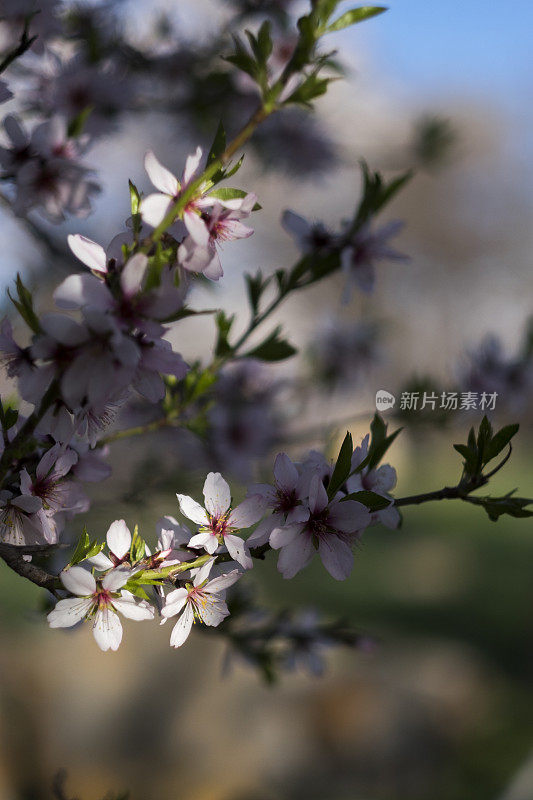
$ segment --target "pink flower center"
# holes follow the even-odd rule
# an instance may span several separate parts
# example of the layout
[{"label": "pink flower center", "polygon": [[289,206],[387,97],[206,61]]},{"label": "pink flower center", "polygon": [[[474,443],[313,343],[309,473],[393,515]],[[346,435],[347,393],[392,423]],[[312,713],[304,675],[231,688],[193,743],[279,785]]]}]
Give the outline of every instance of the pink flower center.
[{"label": "pink flower center", "polygon": [[110,607],[112,604],[111,593],[102,588],[96,591],[93,595],[94,602],[98,609],[101,610]]}]

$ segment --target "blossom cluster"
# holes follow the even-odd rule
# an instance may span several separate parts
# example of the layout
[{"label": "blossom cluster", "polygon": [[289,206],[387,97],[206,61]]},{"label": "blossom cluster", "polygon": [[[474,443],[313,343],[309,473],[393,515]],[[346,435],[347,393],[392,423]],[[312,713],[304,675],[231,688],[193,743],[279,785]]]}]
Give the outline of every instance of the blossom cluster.
[{"label": "blossom cluster", "polygon": [[[92,620],[95,640],[103,650],[118,648],[123,634],[117,611],[129,619],[154,619],[156,608],[163,622],[177,616],[170,638],[171,647],[179,647],[186,641],[194,621],[216,628],[229,614],[224,593],[253,567],[253,556],[267,549],[279,550],[278,567],[284,578],[291,578],[307,565],[316,553],[332,577],[341,581],[349,577],[353,564],[353,547],[368,526],[381,522],[393,528],[400,523],[390,492],[396,481],[395,469],[387,465],[358,471],[368,454],[369,437],[352,453],[350,469],[352,473],[341,489],[330,499],[326,489],[334,467],[320,454],[314,451],[302,463],[294,463],[285,452],[275,458],[273,484],[250,485],[246,498],[239,505],[233,506],[230,487],[220,473],[209,473],[203,487],[204,505],[187,495],[177,494],[180,513],[196,526],[194,532],[171,516],[164,517],[157,525],[158,539],[154,554],[136,533],[132,536],[124,520],[113,521],[106,536],[108,555],[103,552],[103,545],[95,547],[98,552],[86,556],[92,572],[76,564],[67,567],[60,576],[64,588],[73,596],[60,600],[48,617],[51,627],[70,627],[84,619]],[[382,510],[371,513],[364,504],[349,497],[361,490],[374,492],[384,501]],[[145,588],[153,589],[151,603]],[[254,527],[246,540],[242,534]]]}]

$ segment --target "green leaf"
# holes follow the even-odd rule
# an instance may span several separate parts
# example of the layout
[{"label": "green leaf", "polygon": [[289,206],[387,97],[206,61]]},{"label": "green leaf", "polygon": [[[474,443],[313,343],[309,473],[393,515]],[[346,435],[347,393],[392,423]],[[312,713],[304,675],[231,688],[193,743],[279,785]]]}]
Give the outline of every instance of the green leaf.
[{"label": "green leaf", "polygon": [[177,321],[193,316],[216,314],[218,310],[214,309],[198,310],[191,309],[187,307],[182,307],[182,308],[165,318],[159,321],[164,324]]},{"label": "green leaf", "polygon": [[15,425],[18,419],[19,413],[17,409],[12,407],[7,404],[5,408],[1,400],[0,401],[0,422],[4,430],[7,431]]},{"label": "green leaf", "polygon": [[140,233],[142,225],[142,219],[139,211],[141,198],[138,189],[130,179],[128,182],[129,188],[130,198],[131,214],[134,234],[136,239]]},{"label": "green leaf", "polygon": [[226,148],[226,133],[222,121],[220,121],[212,144],[209,152],[207,158],[206,166],[208,166],[215,161],[220,158]]},{"label": "green leaf", "polygon": [[69,123],[67,130],[67,134],[68,138],[77,138],[81,136],[85,127],[86,122],[93,110],[94,106],[88,106],[77,114]]},{"label": "green leaf", "polygon": [[519,424],[510,424],[503,428],[494,435],[487,447],[484,456],[484,463],[487,463],[493,459],[510,443],[511,439],[515,436],[519,429]]},{"label": "green leaf", "polygon": [[265,20],[260,27],[257,38],[258,50],[258,55],[265,64],[273,51],[273,43],[271,33],[271,24],[269,20]]},{"label": "green leaf", "polygon": [[299,87],[284,101],[284,105],[294,103],[305,105],[307,107],[312,107],[312,100],[326,93],[329,85],[335,78],[320,78],[315,72],[307,77]]},{"label": "green leaf", "polygon": [[18,299],[13,298],[8,289],[8,295],[22,318],[34,333],[40,332],[40,324],[37,316],[34,311],[32,294],[24,285],[19,273],[17,274],[16,285]]},{"label": "green leaf", "polygon": [[329,499],[331,500],[347,480],[351,471],[351,461],[353,453],[353,440],[350,432],[347,432],[340,449],[338,457],[330,480],[327,489]]},{"label": "green leaf", "polygon": [[361,490],[363,491],[354,492],[347,495],[343,500],[353,500],[361,503],[367,507],[371,511],[376,511],[388,508],[391,504],[391,500],[369,490]]},{"label": "green leaf", "polygon": [[259,359],[264,361],[273,362],[284,360],[293,356],[297,351],[289,342],[279,336],[281,328],[277,327],[263,342],[252,350],[246,353],[244,357],[250,357]]},{"label": "green leaf", "polygon": [[146,553],[146,544],[140,535],[138,531],[138,525],[136,525],[134,530],[130,547],[130,558],[132,563],[136,563],[145,557]]},{"label": "green leaf", "polygon": [[245,274],[245,278],[250,306],[254,316],[258,313],[261,298],[263,293],[272,280],[272,275],[264,278],[260,270],[257,274],[255,277],[249,274]]},{"label": "green leaf", "polygon": [[224,178],[230,178],[239,170],[243,163],[244,159],[244,153],[232,167],[226,169],[224,173]]},{"label": "green leaf", "polygon": [[219,311],[216,315],[215,319],[218,330],[218,335],[215,347],[215,356],[223,356],[232,351],[228,339],[231,328],[235,319],[235,315],[228,316],[224,311]]},{"label": "green leaf", "polygon": [[371,440],[365,466],[370,470],[374,468],[379,464],[397,436],[401,432],[402,428],[397,429],[394,433],[387,435],[387,426],[381,417],[376,413],[370,426],[371,434]]},{"label": "green leaf", "polygon": [[515,497],[512,492],[507,495],[499,498],[487,497],[470,497],[469,502],[473,504],[482,506],[492,521],[497,521],[501,515],[507,515],[517,518],[524,518],[533,516],[533,511],[527,509],[527,506],[532,505],[532,499]]},{"label": "green leaf", "polygon": [[105,543],[99,543],[95,540],[91,541],[86,528],[84,527],[83,531],[78,541],[75,549],[68,566],[71,567],[76,565],[82,561],[98,554],[103,548]]},{"label": "green leaf", "polygon": [[123,588],[128,591],[135,596],[148,601],[151,599],[140,583],[135,581],[134,579],[130,579]]},{"label": "green leaf", "polygon": [[380,14],[388,9],[384,7],[366,6],[350,10],[344,13],[327,28],[327,32],[333,32],[338,31],[371,18]]}]

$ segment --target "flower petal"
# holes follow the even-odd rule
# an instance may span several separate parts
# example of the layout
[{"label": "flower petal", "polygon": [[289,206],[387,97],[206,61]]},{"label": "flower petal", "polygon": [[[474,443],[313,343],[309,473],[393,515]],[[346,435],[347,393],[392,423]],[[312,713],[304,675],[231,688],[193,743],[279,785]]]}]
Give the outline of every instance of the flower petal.
[{"label": "flower petal", "polygon": [[77,258],[89,268],[104,274],[107,273],[107,262],[105,250],[100,245],[84,236],[77,234],[67,236],[68,244],[71,250]]},{"label": "flower petal", "polygon": [[248,497],[234,509],[230,513],[228,521],[231,526],[240,529],[244,529],[249,527],[259,521],[264,514],[267,507],[267,503],[262,495],[258,494]]},{"label": "flower petal", "polygon": [[305,533],[303,533],[291,542],[280,550],[280,554],[278,560],[278,569],[286,580],[293,577],[307,565],[313,557],[315,550],[312,540],[312,537]]},{"label": "flower petal", "polygon": [[195,153],[187,157],[184,171],[183,176],[183,183],[185,187],[188,184],[198,169],[202,156],[202,149],[198,146]]},{"label": "flower petal", "polygon": [[117,591],[123,587],[136,571],[123,567],[118,567],[105,575],[102,581],[102,585],[105,590],[112,592]]},{"label": "flower petal", "polygon": [[62,571],[59,576],[65,588],[73,594],[85,597],[92,595],[96,590],[96,582],[92,574],[80,566],[74,566]]},{"label": "flower petal", "polygon": [[214,594],[224,591],[242,577],[243,573],[237,569],[208,581],[203,591]]},{"label": "flower petal", "polygon": [[335,535],[326,535],[320,537],[319,544],[319,554],[324,566],[331,576],[337,580],[345,580],[350,574],[353,567],[353,554],[348,544]]},{"label": "flower petal", "polygon": [[122,559],[130,550],[132,539],[131,533],[124,520],[120,519],[111,523],[106,535],[106,539],[109,549],[118,559]]},{"label": "flower petal", "polygon": [[116,651],[121,643],[122,637],[122,625],[118,616],[111,608],[107,607],[97,610],[93,626],[93,635],[99,647],[104,651],[111,650]]},{"label": "flower petal", "polygon": [[205,509],[203,508],[189,496],[177,494],[180,510],[182,514],[197,524],[202,525],[208,525],[208,518]]},{"label": "flower petal", "polygon": [[171,207],[172,202],[167,194],[154,193],[142,199],[140,206],[140,211],[143,221],[155,229],[162,221]]},{"label": "flower petal", "polygon": [[249,553],[247,545],[245,541],[239,537],[228,533],[224,538],[224,542],[227,548],[229,553],[233,559],[243,566],[244,569],[251,569],[253,565],[252,559]]},{"label": "flower petal", "polygon": [[230,507],[231,499],[231,492],[228,484],[219,472],[215,473],[212,472],[207,475],[204,485],[203,490],[205,501],[205,507],[208,513],[212,516],[218,518],[226,513]]},{"label": "flower petal", "polygon": [[143,253],[137,253],[131,258],[127,262],[121,274],[120,281],[123,292],[129,298],[134,296],[141,291],[143,282],[148,268],[148,259]]},{"label": "flower petal", "polygon": [[172,197],[176,195],[180,189],[180,185],[177,179],[167,168],[162,165],[152,151],[147,151],[144,161],[144,166],[149,178],[152,183],[159,191]]},{"label": "flower petal", "polygon": [[87,616],[93,604],[92,598],[82,598],[74,597],[58,601],[54,609],[48,614],[47,619],[51,628],[71,627],[79,622]]},{"label": "flower petal", "polygon": [[118,611],[126,618],[138,621],[154,618],[154,608],[145,600],[136,601],[134,597],[128,592],[122,592],[121,597],[113,599],[113,607]]},{"label": "flower petal", "polygon": [[73,309],[83,307],[88,305],[104,310],[110,309],[113,304],[113,299],[111,294],[104,283],[92,275],[81,275],[75,274],[67,277],[59,286],[55,291],[53,296],[55,302],[58,307],[68,309]]},{"label": "flower petal", "polygon": [[193,611],[190,603],[188,603],[175,625],[172,631],[170,639],[170,645],[175,648],[177,648],[184,644],[191,630],[194,619]]},{"label": "flower petal", "polygon": [[291,491],[295,489],[298,482],[299,475],[295,466],[286,453],[279,453],[276,457],[274,465],[274,476],[279,487],[287,491]]}]

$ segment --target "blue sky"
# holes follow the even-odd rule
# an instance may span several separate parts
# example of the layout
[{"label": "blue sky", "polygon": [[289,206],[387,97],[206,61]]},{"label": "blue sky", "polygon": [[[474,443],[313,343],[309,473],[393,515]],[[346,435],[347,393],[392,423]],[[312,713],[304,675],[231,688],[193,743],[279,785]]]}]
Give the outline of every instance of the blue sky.
[{"label": "blue sky", "polygon": [[424,93],[448,88],[452,91],[462,89],[469,95],[472,91],[494,97],[499,102],[516,106],[522,100],[524,106],[530,105],[533,67],[533,0],[392,0],[382,2],[390,8],[387,12],[352,29],[349,35],[354,44],[370,49],[383,70]]}]

